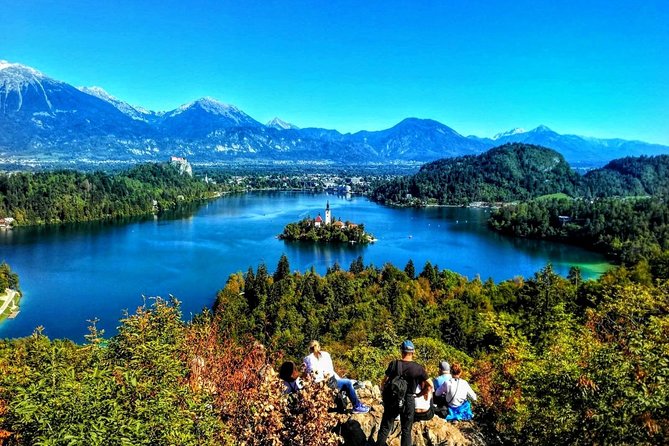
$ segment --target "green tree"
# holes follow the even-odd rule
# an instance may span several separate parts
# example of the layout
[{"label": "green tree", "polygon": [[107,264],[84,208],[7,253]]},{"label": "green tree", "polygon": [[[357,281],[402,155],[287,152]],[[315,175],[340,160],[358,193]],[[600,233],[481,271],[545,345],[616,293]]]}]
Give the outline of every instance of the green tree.
[{"label": "green tree", "polygon": [[358,256],[351,264],[349,270],[349,272],[356,274],[357,274],[361,273],[364,269],[364,264],[362,256]]},{"label": "green tree", "polygon": [[410,279],[414,279],[416,274],[414,264],[412,259],[409,259],[404,269],[405,272]]},{"label": "green tree", "polygon": [[277,267],[273,277],[275,283],[284,279],[290,276],[290,267],[288,259],[286,255],[283,253],[277,265]]}]

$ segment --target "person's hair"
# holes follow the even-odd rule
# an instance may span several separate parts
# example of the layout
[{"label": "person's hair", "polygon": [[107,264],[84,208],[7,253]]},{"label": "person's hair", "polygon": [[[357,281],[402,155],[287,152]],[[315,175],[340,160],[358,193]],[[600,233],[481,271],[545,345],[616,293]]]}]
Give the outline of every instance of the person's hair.
[{"label": "person's hair", "polygon": [[291,361],[287,361],[282,363],[279,370],[279,377],[285,381],[293,382],[292,376],[296,368],[296,364]]},{"label": "person's hair", "polygon": [[453,363],[451,366],[451,374],[454,376],[460,375],[462,371],[461,365],[458,363]]},{"label": "person's hair", "polygon": [[309,351],[314,353],[319,352],[320,352],[320,345],[318,341],[316,340],[312,340],[309,344]]}]

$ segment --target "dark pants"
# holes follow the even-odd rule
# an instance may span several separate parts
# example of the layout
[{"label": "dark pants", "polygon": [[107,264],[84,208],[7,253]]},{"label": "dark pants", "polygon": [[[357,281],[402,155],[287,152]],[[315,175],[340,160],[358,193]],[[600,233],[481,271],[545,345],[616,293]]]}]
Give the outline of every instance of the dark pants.
[{"label": "dark pants", "polygon": [[401,431],[401,446],[412,446],[413,444],[411,437],[415,406],[414,394],[410,392],[406,395],[404,407],[400,414],[400,409],[395,408],[393,409],[384,408],[384,411],[377,439],[376,446],[386,446],[386,441],[389,434],[392,429],[395,419],[399,413],[400,417]]}]

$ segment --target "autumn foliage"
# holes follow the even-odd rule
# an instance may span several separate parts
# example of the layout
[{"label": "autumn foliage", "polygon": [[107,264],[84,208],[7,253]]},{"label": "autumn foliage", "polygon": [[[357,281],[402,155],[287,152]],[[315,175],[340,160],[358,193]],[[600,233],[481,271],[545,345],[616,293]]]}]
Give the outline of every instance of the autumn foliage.
[{"label": "autumn foliage", "polygon": [[251,339],[233,340],[220,331],[220,323],[207,313],[200,315],[191,323],[184,323],[177,300],[154,299],[150,306],[143,306],[123,319],[117,335],[106,341],[93,326],[86,345],[78,345],[68,341],[50,340],[38,331],[30,337],[11,341],[0,341],[0,420],[0,443],[15,446],[40,445],[97,445],[104,446],[151,445],[209,446],[224,445],[271,446],[318,444],[336,445],[339,441],[333,431],[336,421],[328,410],[333,401],[331,389],[311,384],[294,399],[285,394],[283,384],[274,371],[264,347]]},{"label": "autumn foliage", "polygon": [[300,394],[288,396],[284,392],[284,385],[272,367],[265,347],[249,337],[237,342],[221,332],[219,321],[214,320],[201,324],[195,324],[187,329],[187,359],[190,366],[189,383],[192,388],[209,392],[214,396],[214,409],[224,424],[227,437],[235,439],[235,443],[251,446],[310,445],[316,444],[325,446],[338,444],[338,438],[333,432],[337,420],[328,410],[333,402],[333,391],[321,384],[309,384]]}]

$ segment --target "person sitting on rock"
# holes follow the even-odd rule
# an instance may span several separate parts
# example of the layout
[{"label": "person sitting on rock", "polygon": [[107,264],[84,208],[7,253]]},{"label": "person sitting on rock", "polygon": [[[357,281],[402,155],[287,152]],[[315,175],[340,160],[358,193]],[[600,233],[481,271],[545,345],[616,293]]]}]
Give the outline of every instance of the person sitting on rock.
[{"label": "person sitting on rock", "polygon": [[433,389],[428,387],[427,392],[423,392],[422,384],[417,385],[415,390],[414,415],[414,421],[428,421],[434,417],[433,398]]},{"label": "person sitting on rock", "polygon": [[279,373],[279,377],[283,380],[285,387],[286,387],[284,393],[290,394],[299,392],[303,388],[303,384],[300,378],[300,372],[297,366],[294,362],[290,361],[285,361],[280,367]]},{"label": "person sitting on rock", "polygon": [[361,403],[354,386],[355,382],[350,379],[340,378],[334,370],[332,359],[328,352],[320,350],[320,345],[318,341],[312,340],[309,345],[310,354],[304,358],[305,372],[313,378],[316,383],[328,380],[328,384],[340,391],[344,390],[350,399],[353,406],[353,413],[367,413],[371,408]]},{"label": "person sitting on rock", "polygon": [[442,387],[444,383],[452,379],[450,364],[446,361],[441,361],[439,365],[440,375],[433,379],[433,387],[435,390],[433,401],[434,405],[438,408],[444,408],[444,412],[447,412],[447,408],[448,404],[442,391],[446,389]]},{"label": "person sitting on rock", "polygon": [[461,367],[458,363],[454,363],[451,367],[452,379],[443,383],[440,389],[440,394],[444,394],[448,407],[448,414],[445,419],[449,421],[471,420],[473,417],[471,406],[468,398],[475,401],[477,397],[475,393],[471,388],[468,382],[460,377],[462,371]]}]

